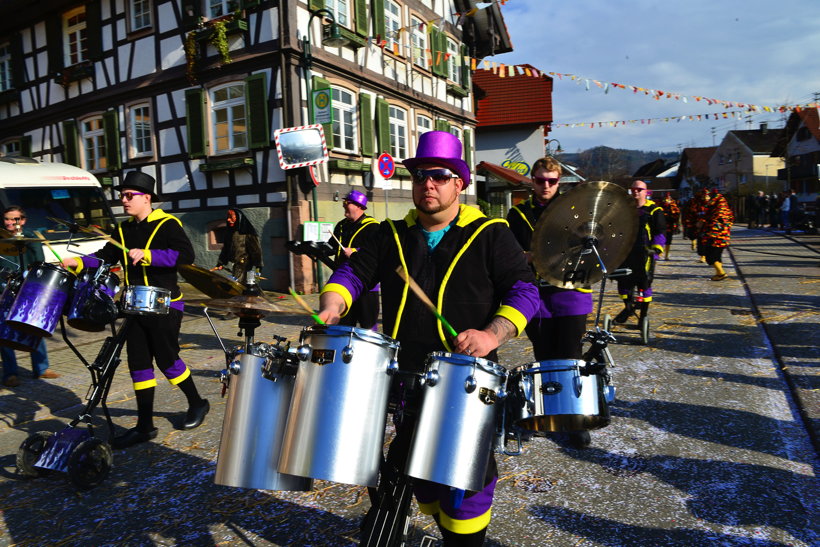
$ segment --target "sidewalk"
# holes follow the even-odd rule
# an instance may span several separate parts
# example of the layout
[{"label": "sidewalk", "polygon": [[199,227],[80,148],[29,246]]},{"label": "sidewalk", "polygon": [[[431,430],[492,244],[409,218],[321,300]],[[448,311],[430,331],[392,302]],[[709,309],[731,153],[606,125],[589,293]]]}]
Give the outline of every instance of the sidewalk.
[{"label": "sidewalk", "polygon": [[[559,440],[537,438],[525,444],[522,456],[497,456],[500,477],[487,546],[664,545],[816,545],[820,540],[817,479],[818,459],[784,378],[791,375],[816,424],[820,275],[812,252],[775,234],[740,229],[734,232],[732,253],[744,278],[725,256],[730,280],[710,282],[711,268],[697,262],[686,243],[675,239],[670,260],[658,263],[655,300],[650,311],[653,338],[648,346],[640,345],[636,325],[615,326],[613,381],[618,391],[610,427],[592,432],[592,447],[576,451]],[[192,367],[200,390],[211,401],[212,411],[201,428],[184,432],[173,427],[185,410],[184,396],[163,381],[157,389],[156,424],[161,432],[154,442],[114,452],[114,468],[105,483],[89,492],[76,492],[61,474],[26,481],[13,474],[17,446],[33,431],[58,431],[80,411],[90,377],[60,340],[49,340],[52,368],[64,376],[45,382],[25,376],[20,388],[0,390],[0,508],[0,545],[354,545],[361,517],[369,506],[365,487],[316,480],[312,492],[272,492],[223,487],[213,483],[226,398],[220,398],[219,370],[224,367],[223,354],[206,319],[187,313],[181,334],[182,358]],[[255,335],[258,342],[285,335],[294,345],[309,319],[290,299],[280,301],[289,311],[267,317]],[[133,393],[124,362],[112,388],[108,404],[117,427],[132,427],[136,418]],[[500,349],[500,361],[509,367],[530,362],[533,356],[526,339],[516,339]],[[425,534],[439,535],[433,522],[414,510],[409,545],[418,545]],[[213,320],[226,345],[240,344],[236,319]],[[93,359],[100,340],[84,334],[77,340],[86,358]],[[614,286],[608,285],[603,312],[614,315],[620,308]],[[315,307],[319,297],[310,294],[307,301]],[[30,371],[24,356],[20,368]],[[107,438],[105,426],[97,434]]]}]

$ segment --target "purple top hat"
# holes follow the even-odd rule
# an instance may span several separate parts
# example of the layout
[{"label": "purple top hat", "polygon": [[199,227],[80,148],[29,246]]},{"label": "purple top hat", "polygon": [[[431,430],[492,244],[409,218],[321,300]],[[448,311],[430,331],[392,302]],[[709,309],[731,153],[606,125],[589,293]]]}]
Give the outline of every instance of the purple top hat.
[{"label": "purple top hat", "polygon": [[440,131],[430,131],[423,134],[419,139],[415,158],[404,159],[403,164],[412,171],[419,165],[426,163],[431,163],[443,165],[455,172],[464,182],[464,188],[468,187],[471,179],[469,166],[462,158],[462,143],[456,136],[448,132]]},{"label": "purple top hat", "polygon": [[367,205],[368,201],[366,195],[358,191],[352,190],[346,195],[345,200],[355,203],[365,210],[367,209]]}]

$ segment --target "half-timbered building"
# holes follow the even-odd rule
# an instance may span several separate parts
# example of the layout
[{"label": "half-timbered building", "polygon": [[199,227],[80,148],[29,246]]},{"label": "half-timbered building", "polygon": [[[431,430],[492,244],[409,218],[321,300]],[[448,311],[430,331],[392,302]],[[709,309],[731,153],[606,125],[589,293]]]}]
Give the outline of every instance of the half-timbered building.
[{"label": "half-timbered building", "polygon": [[[472,166],[475,121],[470,78],[472,60],[512,49],[497,4],[460,0],[9,0],[0,3],[0,153],[77,165],[95,174],[108,189],[134,169],[156,177],[163,208],[181,218],[195,246],[199,266],[214,266],[227,207],[241,207],[259,230],[264,250],[263,289],[281,290],[290,285],[308,293],[317,286],[310,261],[287,254],[284,243],[302,237],[300,228],[306,220],[334,222],[342,216],[340,199],[352,188],[367,191],[373,205],[367,211],[378,219],[403,215],[411,203],[409,172],[400,168],[400,160],[413,155],[418,135],[433,128],[451,131],[464,140],[467,160]],[[318,170],[317,185],[304,169],[282,171],[272,137],[274,129],[304,125],[313,121],[313,90],[330,91],[332,119],[324,128],[331,159]],[[381,152],[389,152],[397,161],[396,175],[387,183],[372,175],[371,165]],[[465,199],[475,201],[473,184]]]}]

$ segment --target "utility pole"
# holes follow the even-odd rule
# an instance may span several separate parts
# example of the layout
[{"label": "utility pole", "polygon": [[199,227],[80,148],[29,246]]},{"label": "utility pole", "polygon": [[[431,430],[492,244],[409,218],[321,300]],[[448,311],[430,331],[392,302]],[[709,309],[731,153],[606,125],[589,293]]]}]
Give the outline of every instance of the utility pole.
[{"label": "utility pole", "polygon": [[715,146],[716,130],[716,128],[715,127],[711,127],[712,139],[712,145]]}]

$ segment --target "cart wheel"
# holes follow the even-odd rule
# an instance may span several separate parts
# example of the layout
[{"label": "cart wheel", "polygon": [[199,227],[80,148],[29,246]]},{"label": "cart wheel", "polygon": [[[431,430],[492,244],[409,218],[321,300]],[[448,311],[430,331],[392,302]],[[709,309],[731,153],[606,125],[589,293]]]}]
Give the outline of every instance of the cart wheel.
[{"label": "cart wheel", "polygon": [[88,490],[100,484],[108,475],[113,463],[113,458],[110,446],[99,438],[90,438],[77,445],[71,453],[69,457],[67,471],[71,483],[79,490]]},{"label": "cart wheel", "polygon": [[640,321],[639,325],[641,334],[641,340],[644,345],[648,345],[650,337],[650,324],[648,316],[644,316]]},{"label": "cart wheel", "polygon": [[26,438],[21,445],[17,453],[16,460],[16,466],[19,473],[27,477],[36,477],[43,476],[49,473],[48,469],[39,468],[34,466],[45,449],[48,439],[52,437],[55,433],[42,431],[33,434]]},{"label": "cart wheel", "polygon": [[612,320],[611,316],[609,314],[605,314],[604,318],[603,319],[602,326],[603,330],[610,332],[611,332]]}]

